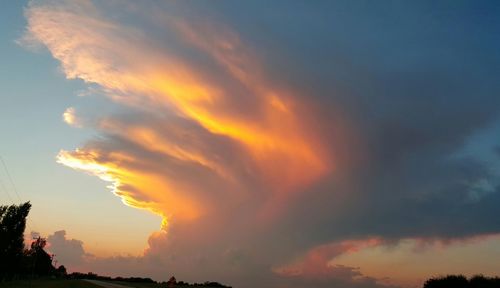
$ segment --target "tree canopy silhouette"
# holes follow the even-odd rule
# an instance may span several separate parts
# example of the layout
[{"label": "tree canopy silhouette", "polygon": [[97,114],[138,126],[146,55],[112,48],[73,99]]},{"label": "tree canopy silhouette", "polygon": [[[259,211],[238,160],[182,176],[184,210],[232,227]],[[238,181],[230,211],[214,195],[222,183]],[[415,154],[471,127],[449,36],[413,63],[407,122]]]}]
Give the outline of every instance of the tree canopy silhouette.
[{"label": "tree canopy silhouette", "polygon": [[28,202],[18,205],[0,206],[0,279],[12,278],[14,275],[19,273],[22,269],[24,250],[24,232],[26,224],[26,218],[28,215],[31,208],[31,204]]},{"label": "tree canopy silhouette", "polygon": [[40,237],[31,243],[30,249],[25,249],[24,237],[24,233],[26,225],[26,219],[31,208],[31,203],[27,202],[19,205],[0,206],[0,281],[10,280],[20,278],[51,275],[55,273],[55,269],[52,265],[52,257],[44,249],[46,243],[45,239]]},{"label": "tree canopy silhouette", "polygon": [[28,267],[32,274],[32,275],[41,276],[53,274],[56,270],[52,265],[52,256],[47,253],[44,249],[46,245],[46,239],[39,237],[31,243],[31,249],[25,251],[26,263],[29,263]]}]

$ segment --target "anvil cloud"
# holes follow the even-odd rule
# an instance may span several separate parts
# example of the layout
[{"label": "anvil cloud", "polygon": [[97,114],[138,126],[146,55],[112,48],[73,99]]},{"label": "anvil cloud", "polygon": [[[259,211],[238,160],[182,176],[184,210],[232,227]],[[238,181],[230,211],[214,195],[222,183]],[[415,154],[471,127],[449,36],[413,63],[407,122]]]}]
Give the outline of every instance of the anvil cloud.
[{"label": "anvil cloud", "polygon": [[[495,161],[486,162],[480,155],[469,155],[466,150],[478,143],[477,134],[494,131],[500,109],[499,88],[492,75],[485,72],[498,67],[499,59],[488,52],[477,54],[479,47],[499,45],[488,33],[469,45],[460,46],[462,34],[449,29],[456,19],[451,16],[436,24],[437,31],[420,28],[419,14],[398,6],[407,17],[400,28],[390,26],[393,15],[382,21],[377,14],[357,11],[355,6],[321,8],[319,2],[308,5],[274,3],[269,10],[247,3],[244,10],[260,17],[248,19],[231,2],[215,3],[213,8],[192,2],[151,3],[148,8],[133,2],[35,1],[26,8],[27,31],[21,42],[25,45],[43,45],[60,64],[67,79],[81,79],[115,103],[119,111],[85,122],[85,112],[71,107],[63,114],[67,124],[95,129],[101,136],[72,151],[61,151],[56,159],[66,166],[93,174],[108,182],[114,193],[130,206],[149,210],[165,218],[161,231],[151,235],[144,257],[130,265],[146,266],[145,261],[161,263],[182,278],[218,277],[242,287],[257,277],[264,286],[286,287],[296,285],[374,287],[384,285],[377,279],[363,275],[357,268],[333,264],[332,259],[356,249],[396,245],[400,240],[445,241],[499,233],[497,205],[500,200]],[[344,10],[365,17],[365,23],[344,16]],[[116,263],[113,259],[93,259],[94,266]],[[486,16],[483,23],[466,27],[474,32],[489,21]],[[496,144],[484,153],[494,155]],[[416,11],[426,10],[423,6],[410,7]],[[379,39],[368,36],[379,30]],[[326,16],[327,11],[335,11],[335,17]],[[343,31],[338,24],[348,25]]]}]

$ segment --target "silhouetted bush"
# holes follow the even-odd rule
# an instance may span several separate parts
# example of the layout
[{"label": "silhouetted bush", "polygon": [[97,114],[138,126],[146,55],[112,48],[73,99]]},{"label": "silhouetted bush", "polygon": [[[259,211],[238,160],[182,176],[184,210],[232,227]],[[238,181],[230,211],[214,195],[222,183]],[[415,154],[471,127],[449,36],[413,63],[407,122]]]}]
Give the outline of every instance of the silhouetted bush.
[{"label": "silhouetted bush", "polygon": [[119,281],[135,283],[156,283],[155,281],[150,278],[134,277],[116,277],[112,280]]},{"label": "silhouetted bush", "polygon": [[66,277],[67,275],[67,271],[64,265],[60,265],[56,270],[57,276],[60,277]]},{"label": "silhouetted bush", "polygon": [[469,283],[466,277],[462,275],[448,275],[448,276],[440,278],[432,278],[426,281],[425,285],[424,283],[424,288],[440,288],[445,287],[452,288],[468,288]]},{"label": "silhouetted bush", "polygon": [[482,275],[476,275],[469,280],[469,287],[472,288],[496,288],[500,287],[500,278],[498,277],[489,278]]},{"label": "silhouetted bush", "polygon": [[436,278],[432,278],[426,281],[423,287],[426,288],[500,288],[500,278],[496,277],[491,278],[480,275],[476,275],[468,280],[465,276],[461,275],[449,275],[442,277]]}]

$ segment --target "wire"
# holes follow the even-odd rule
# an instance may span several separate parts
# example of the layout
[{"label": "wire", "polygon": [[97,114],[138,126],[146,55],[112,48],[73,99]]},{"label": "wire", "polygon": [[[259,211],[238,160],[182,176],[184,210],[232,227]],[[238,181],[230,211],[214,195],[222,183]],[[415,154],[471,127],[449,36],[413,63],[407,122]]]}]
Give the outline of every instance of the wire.
[{"label": "wire", "polygon": [[0,186],[1,190],[5,192],[5,193],[9,199],[11,203],[15,204],[15,203],[12,198],[9,192],[8,191],[8,190],[1,179],[0,177]]},{"label": "wire", "polygon": [[[2,162],[2,165],[5,171],[11,185],[17,197],[18,201],[22,203],[24,201],[22,201],[18,191],[12,177],[11,176],[3,157],[0,156],[0,162]],[[28,216],[27,218],[26,225],[31,232],[29,233],[35,232],[32,228],[32,226],[36,228],[36,226],[33,220]],[[6,187],[1,179],[0,180],[0,184],[6,192],[6,193],[11,201],[11,202],[15,204]],[[30,221],[31,223],[33,225],[30,225]]]},{"label": "wire", "polygon": [[0,160],[2,163],[4,169],[12,187],[19,201],[22,202],[21,197],[20,197],[15,184],[14,183],[5,162],[1,156],[0,155]]}]

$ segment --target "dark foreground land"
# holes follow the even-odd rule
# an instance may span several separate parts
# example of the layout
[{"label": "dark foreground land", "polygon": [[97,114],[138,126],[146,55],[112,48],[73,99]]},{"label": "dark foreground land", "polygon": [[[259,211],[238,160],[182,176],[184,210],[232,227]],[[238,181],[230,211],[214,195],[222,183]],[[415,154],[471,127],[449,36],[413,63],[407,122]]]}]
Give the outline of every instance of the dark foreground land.
[{"label": "dark foreground land", "polygon": [[100,287],[90,283],[83,280],[61,279],[39,279],[31,281],[27,280],[12,281],[0,283],[0,288],[96,288]]},{"label": "dark foreground land", "polygon": [[[138,283],[122,281],[100,281],[98,282],[105,283],[109,283],[113,285],[120,285],[132,288],[167,288],[169,284],[161,283],[144,283],[138,282]],[[192,288],[196,287],[203,288],[220,288],[220,286],[216,286],[202,285],[198,286],[187,284],[185,285],[177,283],[175,286],[177,288]]]},{"label": "dark foreground land", "polygon": [[[4,282],[0,282],[0,288],[101,288],[106,286],[97,285],[92,283],[85,280],[67,279],[38,279],[31,281],[27,280],[23,280]],[[134,283],[122,281],[95,281],[103,284],[108,283],[112,285],[108,287],[117,287],[121,286],[133,288],[165,288],[168,286],[166,284],[154,283]],[[191,288],[194,286],[188,285],[178,285],[178,284],[174,287],[179,288]],[[216,287],[214,286],[202,286],[205,288]]]},{"label": "dark foreground land", "polygon": [[[119,285],[124,285],[121,287],[140,288],[153,288],[166,287],[165,285],[161,286],[160,284],[152,283],[131,283],[115,281],[94,281],[98,283],[92,283],[88,281],[84,280],[66,279],[37,279],[32,281],[26,280],[12,281],[0,283],[0,288],[99,288],[106,287],[106,283],[112,284],[109,287],[119,287]],[[100,286],[99,283],[105,284]]]}]

